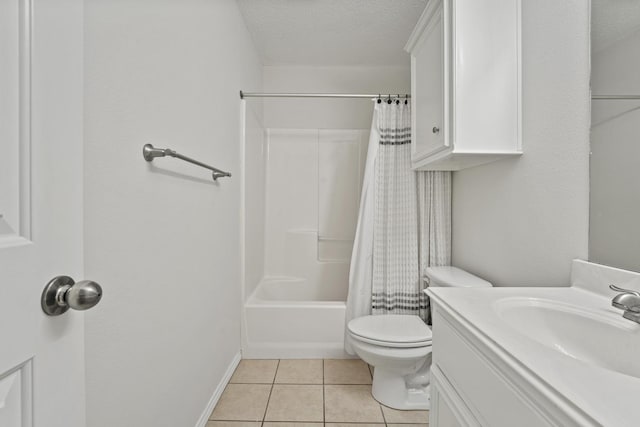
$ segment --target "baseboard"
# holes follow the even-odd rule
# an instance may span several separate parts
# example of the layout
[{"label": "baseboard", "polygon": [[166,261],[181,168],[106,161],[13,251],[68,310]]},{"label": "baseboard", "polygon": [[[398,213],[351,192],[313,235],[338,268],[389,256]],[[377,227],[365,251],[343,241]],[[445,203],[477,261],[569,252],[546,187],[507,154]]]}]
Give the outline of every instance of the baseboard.
[{"label": "baseboard", "polygon": [[209,417],[221,396],[226,386],[230,380],[241,359],[241,352],[239,351],[233,358],[220,382],[216,388],[205,409],[195,427],[206,427],[207,422],[209,421]]},{"label": "baseboard", "polygon": [[345,352],[343,342],[337,343],[317,343],[312,344],[306,343],[262,343],[245,346],[242,350],[243,359],[338,359],[353,358],[354,356],[350,355]]}]

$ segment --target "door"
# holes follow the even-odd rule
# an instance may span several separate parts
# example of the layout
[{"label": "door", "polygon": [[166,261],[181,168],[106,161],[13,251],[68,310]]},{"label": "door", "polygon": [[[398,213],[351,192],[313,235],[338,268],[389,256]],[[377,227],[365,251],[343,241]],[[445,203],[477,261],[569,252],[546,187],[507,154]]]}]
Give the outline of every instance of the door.
[{"label": "door", "polygon": [[0,0],[0,402],[0,427],[83,427],[85,423],[83,313],[73,310],[56,317],[44,315],[40,299],[44,287],[54,276],[67,275],[79,280],[82,272],[82,0]]}]

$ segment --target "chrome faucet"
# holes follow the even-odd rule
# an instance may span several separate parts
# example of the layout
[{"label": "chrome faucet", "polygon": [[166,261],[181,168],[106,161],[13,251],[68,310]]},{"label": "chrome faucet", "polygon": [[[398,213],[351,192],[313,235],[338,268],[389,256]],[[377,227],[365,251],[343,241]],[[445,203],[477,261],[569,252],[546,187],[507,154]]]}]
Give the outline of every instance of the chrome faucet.
[{"label": "chrome faucet", "polygon": [[614,285],[610,285],[609,288],[617,292],[621,292],[612,299],[612,306],[621,310],[623,310],[623,317],[640,324],[640,292],[621,288]]}]

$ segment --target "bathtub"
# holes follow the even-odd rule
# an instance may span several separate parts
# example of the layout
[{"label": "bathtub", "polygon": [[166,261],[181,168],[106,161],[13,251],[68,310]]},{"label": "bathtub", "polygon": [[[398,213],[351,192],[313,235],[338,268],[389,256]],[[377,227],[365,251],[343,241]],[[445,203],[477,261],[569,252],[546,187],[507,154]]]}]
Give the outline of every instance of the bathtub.
[{"label": "bathtub", "polygon": [[316,286],[303,279],[280,277],[270,277],[262,280],[244,305],[242,350],[243,358],[255,359],[306,358],[341,358],[350,357],[344,352],[345,306],[343,285],[337,291],[335,286]]}]

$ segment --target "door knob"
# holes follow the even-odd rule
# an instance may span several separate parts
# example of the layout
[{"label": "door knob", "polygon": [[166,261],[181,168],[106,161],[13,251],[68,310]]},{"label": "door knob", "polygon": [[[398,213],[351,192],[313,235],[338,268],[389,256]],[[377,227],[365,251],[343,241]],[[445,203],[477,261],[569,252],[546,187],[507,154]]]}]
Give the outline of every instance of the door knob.
[{"label": "door knob", "polygon": [[43,291],[41,299],[41,305],[43,310],[47,315],[56,316],[63,314],[71,308],[77,310],[86,310],[98,304],[102,296],[102,288],[98,283],[87,280],[76,282],[70,277],[66,276],[57,276],[47,283]]}]

